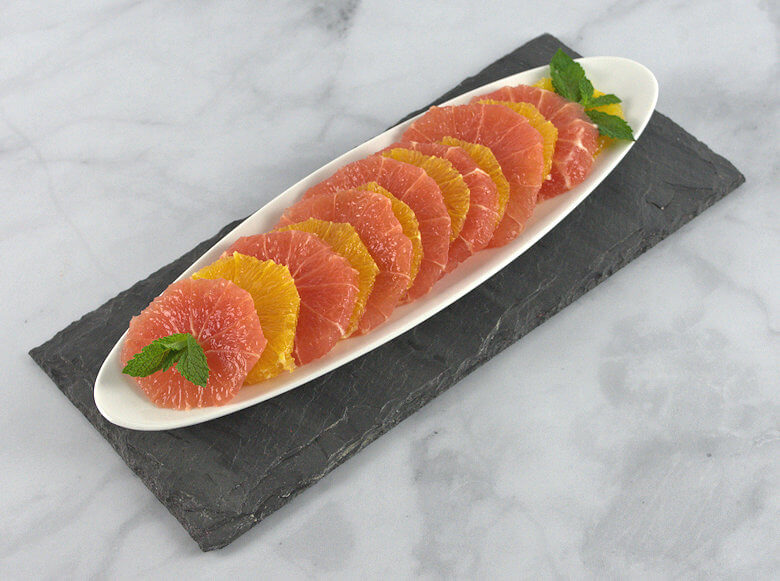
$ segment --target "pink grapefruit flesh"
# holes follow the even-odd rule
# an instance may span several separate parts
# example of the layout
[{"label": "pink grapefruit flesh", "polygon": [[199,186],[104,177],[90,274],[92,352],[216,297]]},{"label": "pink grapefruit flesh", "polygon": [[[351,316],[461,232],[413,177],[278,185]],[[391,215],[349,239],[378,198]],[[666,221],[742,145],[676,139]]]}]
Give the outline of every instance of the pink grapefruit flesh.
[{"label": "pink grapefruit flesh", "polygon": [[300,297],[300,310],[294,342],[293,354],[298,365],[303,365],[324,355],[341,339],[349,325],[349,321],[358,295],[358,274],[346,259],[334,252],[330,246],[311,233],[295,230],[288,230],[239,238],[224,254],[231,255],[236,252],[264,260],[270,260],[287,266],[293,278]]},{"label": "pink grapefruit flesh", "polygon": [[423,154],[447,159],[462,176],[470,190],[470,204],[464,225],[458,237],[451,242],[446,272],[450,272],[460,263],[476,252],[485,248],[492,238],[500,220],[499,209],[499,199],[496,185],[488,174],[479,168],[470,155],[460,147],[444,145],[440,143],[398,142],[387,149],[399,147],[413,149]]},{"label": "pink grapefruit flesh", "polygon": [[550,178],[543,183],[539,195],[539,200],[548,199],[566,191],[582,182],[591,170],[594,155],[598,145],[598,129],[587,116],[582,105],[567,100],[551,91],[527,85],[517,85],[503,88],[485,95],[477,96],[472,100],[491,99],[502,101],[527,102],[537,108],[542,115],[555,125],[558,131],[558,135],[553,156]]},{"label": "pink grapefruit flesh", "polygon": [[510,185],[510,196],[505,213],[489,244],[490,248],[501,246],[516,238],[533,212],[542,182],[544,166],[543,153],[543,142],[539,132],[532,127],[526,118],[501,105],[471,104],[458,106],[433,107],[410,126],[402,136],[402,141],[437,142],[446,137],[451,137],[486,146],[491,149]]},{"label": "pink grapefruit flesh", "polygon": [[276,227],[281,227],[300,222],[310,218],[351,224],[364,244],[379,268],[372,291],[366,304],[366,309],[354,334],[359,335],[366,333],[387,319],[409,286],[412,256],[412,243],[404,234],[400,223],[393,212],[390,200],[381,194],[364,190],[349,189],[330,192],[326,192],[303,199],[287,209]]},{"label": "pink grapefruit flesh", "polygon": [[336,172],[333,176],[314,186],[307,191],[303,198],[309,198],[325,193],[330,193],[343,189],[358,187],[369,182],[376,182],[410,207],[417,217],[423,250],[423,256],[419,271],[403,302],[409,302],[426,294],[441,276],[448,262],[451,222],[441,191],[435,181],[426,174],[424,170],[418,167],[379,155],[373,155],[347,165]]},{"label": "pink grapefruit flesh", "polygon": [[173,367],[165,371],[158,371],[146,377],[133,378],[154,404],[160,407],[179,409],[224,405],[232,399],[241,387],[248,373],[259,359],[266,344],[251,294],[226,279],[202,280],[184,279],[171,285],[132,321],[121,354],[121,361],[123,366],[147,345],[156,339],[178,333],[191,333],[204,350],[209,368],[209,377],[205,388],[194,384],[186,379]]}]

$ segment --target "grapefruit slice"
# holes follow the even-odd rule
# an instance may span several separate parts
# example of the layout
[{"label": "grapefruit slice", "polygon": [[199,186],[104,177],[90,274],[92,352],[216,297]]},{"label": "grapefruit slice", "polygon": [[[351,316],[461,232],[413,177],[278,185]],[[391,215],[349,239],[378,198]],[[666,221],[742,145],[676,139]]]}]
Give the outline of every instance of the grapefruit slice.
[{"label": "grapefruit slice", "polygon": [[473,103],[468,105],[441,107],[433,107],[410,126],[402,136],[403,141],[435,142],[449,136],[490,147],[510,185],[510,196],[504,216],[488,246],[494,247],[501,246],[516,238],[533,211],[542,181],[544,163],[542,138],[524,117],[503,106]]},{"label": "grapefruit slice", "polygon": [[303,198],[309,198],[323,193],[358,187],[368,182],[376,182],[410,207],[418,220],[423,250],[423,256],[419,271],[404,300],[408,302],[426,294],[441,276],[447,264],[451,221],[439,186],[421,168],[379,155],[373,155],[342,167],[331,177],[309,189]]},{"label": "grapefruit slice", "polygon": [[276,227],[282,227],[312,218],[352,224],[379,268],[372,293],[369,297],[364,314],[355,333],[359,335],[369,331],[387,319],[408,287],[410,278],[412,245],[403,233],[400,223],[393,213],[389,199],[377,193],[355,189],[350,189],[317,195],[301,200],[286,210]]},{"label": "grapefruit slice", "polygon": [[233,282],[251,295],[267,344],[259,360],[250,371],[244,383],[250,385],[273,377],[284,371],[291,371],[296,367],[292,355],[300,305],[300,298],[293,278],[287,266],[268,260],[262,261],[250,256],[235,253],[221,258],[214,263],[201,269],[193,275],[193,279],[225,279]]},{"label": "grapefruit slice", "polygon": [[470,193],[468,187],[460,173],[448,160],[430,155],[426,155],[416,150],[392,146],[381,152],[383,156],[419,167],[425,171],[436,182],[440,189],[451,221],[450,241],[455,240],[460,234],[468,212],[470,201]]},{"label": "grapefruit slice", "polygon": [[478,103],[505,105],[517,113],[527,118],[529,122],[540,134],[543,140],[544,170],[544,179],[549,179],[558,132],[556,127],[542,115],[534,106],[529,103],[523,102],[499,101],[484,99]]},{"label": "grapefruit slice", "polygon": [[[617,116],[625,119],[624,113],[622,107],[618,102],[613,104],[605,105],[592,108],[594,110],[601,111],[608,114]],[[615,142],[616,140],[605,135],[599,134],[598,139],[598,144],[594,153],[594,157],[600,154],[604,148]],[[533,86],[550,91],[555,91],[550,77],[545,77],[533,84]],[[597,97],[604,95],[604,93],[595,88],[592,96]]]},{"label": "grapefruit slice", "polygon": [[279,231],[239,238],[227,251],[227,256],[236,252],[264,260],[270,260],[288,267],[300,297],[300,310],[294,342],[293,354],[297,365],[303,365],[326,354],[345,333],[358,295],[358,273],[352,268],[347,260],[334,252],[327,244],[311,233],[296,231]]},{"label": "grapefruit slice", "polygon": [[554,124],[558,131],[558,135],[549,179],[544,182],[539,194],[539,201],[553,197],[570,189],[583,181],[590,171],[593,161],[593,156],[598,144],[598,129],[590,120],[580,104],[568,101],[554,92],[528,85],[507,86],[485,95],[476,97],[472,100],[491,99],[501,101],[524,102],[533,104],[545,118]]},{"label": "grapefruit slice", "polygon": [[136,354],[155,339],[178,333],[191,333],[204,350],[209,368],[209,377],[205,388],[191,383],[173,368],[156,372],[146,377],[133,378],[152,402],[159,407],[185,409],[227,404],[241,387],[248,373],[259,359],[266,344],[251,295],[233,283],[224,279],[212,280],[185,279],[172,284],[145,309],[131,320],[127,336],[121,354],[121,362],[123,366]]},{"label": "grapefruit slice", "polygon": [[509,183],[503,173],[499,164],[490,148],[476,143],[472,143],[449,136],[444,138],[439,142],[446,145],[459,147],[466,151],[479,168],[489,175],[496,186],[499,202],[497,227],[503,217],[510,194],[510,188]]},{"label": "grapefruit slice", "polygon": [[419,223],[414,213],[408,205],[401,201],[384,188],[375,182],[370,182],[359,186],[359,189],[378,193],[386,197],[390,200],[392,209],[394,214],[401,224],[404,234],[410,241],[412,245],[412,256],[410,278],[410,282],[409,286],[411,287],[419,271],[423,254],[422,241],[419,227]]},{"label": "grapefruit slice", "polygon": [[416,151],[425,155],[448,160],[454,168],[462,177],[469,190],[470,200],[463,227],[457,238],[451,242],[446,272],[450,272],[461,262],[473,254],[487,246],[500,220],[499,211],[499,199],[496,185],[488,174],[478,167],[467,151],[458,146],[449,146],[438,143],[404,142],[392,145],[387,149],[403,148]]},{"label": "grapefruit slice", "polygon": [[338,223],[314,219],[314,218],[279,229],[283,230],[297,230],[314,234],[329,245],[335,252],[348,260],[350,264],[358,273],[358,294],[345,336],[346,337],[353,333],[357,328],[358,324],[364,313],[367,301],[374,285],[379,269],[352,225],[347,223]]}]

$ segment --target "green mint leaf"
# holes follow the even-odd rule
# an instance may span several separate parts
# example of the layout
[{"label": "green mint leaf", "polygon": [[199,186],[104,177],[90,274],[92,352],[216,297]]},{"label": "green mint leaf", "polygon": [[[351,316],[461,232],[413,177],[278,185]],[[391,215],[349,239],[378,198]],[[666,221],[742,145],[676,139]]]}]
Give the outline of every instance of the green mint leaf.
[{"label": "green mint leaf", "polygon": [[613,94],[606,94],[598,97],[594,97],[587,103],[586,108],[588,109],[606,105],[621,103],[622,102],[620,98]]},{"label": "green mint leaf", "polygon": [[555,92],[567,100],[579,103],[584,106],[589,117],[598,126],[600,134],[619,139],[635,141],[633,133],[627,122],[622,118],[599,111],[591,110],[596,107],[622,102],[617,96],[610,94],[594,97],[594,88],[591,82],[586,76],[583,68],[562,50],[558,49],[550,61],[550,75]]},{"label": "green mint leaf", "polygon": [[194,384],[202,387],[206,387],[209,375],[209,370],[207,360],[204,351],[194,338],[190,335],[187,341],[187,347],[178,362],[176,368],[183,377]]},{"label": "green mint leaf", "polygon": [[143,348],[141,352],[135,354],[133,358],[128,361],[123,370],[123,373],[136,377],[145,377],[157,371],[163,363],[169,351],[169,350],[160,343],[153,342]]},{"label": "green mint leaf", "polygon": [[550,63],[550,71],[552,83],[556,92],[567,99],[576,102],[580,102],[580,80],[585,78],[585,73],[583,68],[566,54],[562,49],[559,49],[553,56]]},{"label": "green mint leaf", "polygon": [[579,84],[580,99],[579,102],[587,108],[592,101],[594,92],[594,88],[591,82],[584,76],[580,79]]},{"label": "green mint leaf", "polygon": [[169,350],[161,362],[160,366],[160,370],[165,371],[169,369],[178,361],[181,356],[182,352],[181,350]]},{"label": "green mint leaf", "polygon": [[593,110],[587,110],[586,113],[590,118],[598,127],[600,134],[608,136],[617,139],[634,141],[634,137],[631,129],[627,122],[622,118],[599,111]]},{"label": "green mint leaf", "polygon": [[135,377],[145,377],[159,371],[166,371],[175,365],[178,372],[186,379],[197,385],[205,387],[207,382],[209,373],[208,364],[203,350],[194,337],[189,333],[181,333],[159,338],[147,345],[126,364],[122,372]]},{"label": "green mint leaf", "polygon": [[187,343],[187,338],[192,336],[188,333],[179,333],[160,338],[155,341],[169,349],[180,351],[186,349]]}]

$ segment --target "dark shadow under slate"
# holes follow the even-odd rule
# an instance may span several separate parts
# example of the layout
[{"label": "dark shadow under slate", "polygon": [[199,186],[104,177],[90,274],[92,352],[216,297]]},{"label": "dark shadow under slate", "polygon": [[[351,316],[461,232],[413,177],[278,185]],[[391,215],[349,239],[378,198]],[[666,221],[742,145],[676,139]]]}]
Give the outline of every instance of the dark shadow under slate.
[{"label": "dark shadow under slate", "polygon": [[[134,314],[142,309],[204,251],[237,223],[231,224],[181,258],[164,267],[73,324],[29,353],[205,551],[226,545],[446,389],[744,182],[744,178],[735,167],[660,113],[655,113],[643,136],[610,177],[562,223],[525,254],[468,295],[406,334],[332,373],[273,400],[218,420],[190,428],[164,432],[139,432],[119,428],[104,420],[93,403],[92,388],[99,366]],[[548,63],[553,52],[564,45],[550,35],[542,35],[511,53],[441,97],[441,101],[509,74]]]}]

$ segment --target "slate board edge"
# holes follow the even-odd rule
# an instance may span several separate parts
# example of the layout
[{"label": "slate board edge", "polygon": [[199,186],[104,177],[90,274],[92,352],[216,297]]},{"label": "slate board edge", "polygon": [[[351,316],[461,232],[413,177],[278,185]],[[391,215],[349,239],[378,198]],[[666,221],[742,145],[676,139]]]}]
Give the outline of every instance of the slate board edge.
[{"label": "slate board edge", "polygon": [[[189,522],[172,512],[171,506],[151,479],[146,479],[136,465],[136,458],[124,444],[124,440],[113,432],[109,432],[109,426],[95,410],[85,408],[77,403],[63,386],[66,395],[120,454],[130,467],[174,515],[203,550],[217,549],[226,545],[309,486],[320,479],[336,466],[359,451],[486,361],[516,341],[519,336],[500,344],[494,344],[476,358],[466,361],[445,378],[439,376],[425,384],[419,386],[415,393],[423,395],[417,398],[408,398],[405,406],[399,408],[395,416],[367,432],[359,444],[351,448],[320,472],[312,474],[287,496],[270,499],[263,505],[263,511],[245,522],[241,528],[231,527],[234,535],[216,543],[211,537],[216,530],[193,529]],[[587,281],[573,296],[572,300],[586,292],[662,239],[665,235],[660,235],[647,241],[633,253],[623,257],[610,269]],[[45,347],[78,325],[78,321],[56,335],[53,339],[30,351],[30,355],[57,384],[56,370],[46,359]],[[669,232],[670,234],[744,181],[744,177],[737,173],[737,177],[715,196],[705,199],[696,211],[681,218]],[[562,44],[550,35],[543,35],[527,43],[508,56],[527,50],[532,44],[549,44],[552,51]],[[470,89],[469,83],[484,84],[485,80],[473,81],[482,75],[484,71],[464,81],[438,101],[444,100],[456,94]],[[181,272],[191,263],[190,256],[195,250],[159,270],[167,270],[180,262]],[[737,172],[727,160],[714,155],[705,145],[699,144],[727,169],[731,168],[732,173]],[[562,302],[546,313],[545,320],[573,301]],[[145,281],[140,281],[119,296],[131,292]],[[508,57],[504,57],[486,69],[490,69]],[[233,227],[235,223],[223,229],[224,233]],[[434,390],[428,391],[432,383],[436,384]],[[530,331],[532,327],[527,329],[523,333]]]}]

